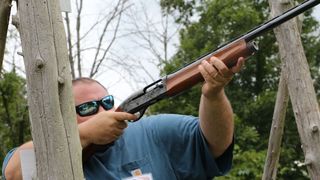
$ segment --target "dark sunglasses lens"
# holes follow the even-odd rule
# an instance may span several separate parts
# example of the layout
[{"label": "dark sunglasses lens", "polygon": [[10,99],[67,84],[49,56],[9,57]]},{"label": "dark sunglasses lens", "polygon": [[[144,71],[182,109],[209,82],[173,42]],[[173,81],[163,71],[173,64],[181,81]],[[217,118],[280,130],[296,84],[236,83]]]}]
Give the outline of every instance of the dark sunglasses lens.
[{"label": "dark sunglasses lens", "polygon": [[111,95],[104,97],[101,101],[101,103],[103,107],[105,110],[109,110],[113,108],[114,104],[114,99],[112,95]]},{"label": "dark sunglasses lens", "polygon": [[77,107],[77,111],[80,116],[87,116],[92,115],[98,112],[99,107],[97,106],[99,106],[97,102],[88,102],[83,104],[82,104],[78,106]]}]

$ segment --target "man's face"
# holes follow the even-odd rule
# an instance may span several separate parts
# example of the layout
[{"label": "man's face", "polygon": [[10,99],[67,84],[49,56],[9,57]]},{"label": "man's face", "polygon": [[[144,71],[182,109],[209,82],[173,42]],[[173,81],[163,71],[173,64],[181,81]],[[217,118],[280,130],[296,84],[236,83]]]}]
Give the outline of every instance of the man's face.
[{"label": "man's face", "polygon": [[[76,106],[83,103],[94,100],[99,100],[107,95],[108,95],[108,93],[102,86],[97,83],[93,82],[89,82],[83,83],[85,82],[80,82],[75,85],[73,85],[73,92],[75,100],[75,104]],[[83,122],[89,119],[95,115],[87,116],[83,116],[85,117],[79,116],[77,113],[77,120],[78,124]],[[106,111],[100,106],[99,105],[99,109],[98,113],[102,111]]]}]

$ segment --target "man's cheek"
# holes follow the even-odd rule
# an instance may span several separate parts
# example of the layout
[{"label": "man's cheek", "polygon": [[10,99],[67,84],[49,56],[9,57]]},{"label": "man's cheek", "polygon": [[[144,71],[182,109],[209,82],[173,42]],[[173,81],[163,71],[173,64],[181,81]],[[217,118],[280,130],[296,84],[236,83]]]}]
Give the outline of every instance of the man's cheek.
[{"label": "man's cheek", "polygon": [[84,122],[89,118],[79,116],[78,114],[77,116],[77,123],[80,124],[83,122]]}]

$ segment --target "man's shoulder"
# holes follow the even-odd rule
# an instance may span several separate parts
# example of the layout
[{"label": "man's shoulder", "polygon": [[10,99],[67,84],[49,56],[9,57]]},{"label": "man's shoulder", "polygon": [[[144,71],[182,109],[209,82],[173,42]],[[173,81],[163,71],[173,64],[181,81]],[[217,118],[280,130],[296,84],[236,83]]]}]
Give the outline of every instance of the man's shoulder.
[{"label": "man's shoulder", "polygon": [[6,180],[4,179],[6,179],[5,176],[5,169],[9,161],[13,155],[14,153],[17,149],[18,148],[14,148],[10,150],[6,155],[3,161],[2,166],[2,179]]}]

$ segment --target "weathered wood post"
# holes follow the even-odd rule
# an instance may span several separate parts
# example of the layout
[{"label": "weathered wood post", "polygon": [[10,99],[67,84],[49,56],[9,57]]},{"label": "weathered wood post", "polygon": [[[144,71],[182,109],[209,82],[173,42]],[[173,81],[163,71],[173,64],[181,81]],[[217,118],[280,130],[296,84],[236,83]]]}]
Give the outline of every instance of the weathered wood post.
[{"label": "weathered wood post", "polygon": [[282,68],[282,71],[279,84],[279,89],[278,89],[276,101],[275,108],[272,121],[271,129],[269,139],[267,155],[265,164],[264,169],[262,180],[275,180],[276,178],[277,171],[277,167],[280,155],[282,138],[283,134],[287,107],[289,99],[289,95],[287,87],[287,78],[283,72],[286,68]]},{"label": "weathered wood post", "polygon": [[3,59],[4,57],[6,40],[8,28],[10,14],[11,10],[11,6],[12,0],[1,0],[0,3],[0,73],[2,69]]},{"label": "weathered wood post", "polygon": [[34,141],[37,169],[37,179],[73,179],[78,180],[83,178],[81,153],[81,149],[75,115],[74,102],[71,92],[71,80],[70,67],[68,63],[68,59],[66,41],[60,9],[58,0],[24,0],[19,1],[20,31],[26,70],[29,111],[32,129],[32,136]]},{"label": "weathered wood post", "polygon": [[[320,114],[319,107],[313,85],[308,65],[303,48],[297,23],[295,19],[293,19],[275,29],[276,36],[279,46],[280,55],[286,70],[284,72],[288,78],[288,89],[300,137],[305,157],[304,165],[306,165],[311,179],[319,179],[320,175],[320,134],[319,130],[320,126]],[[271,14],[274,16],[280,14],[285,10],[291,7],[290,0],[285,1],[269,0],[269,2],[271,9]]]}]

